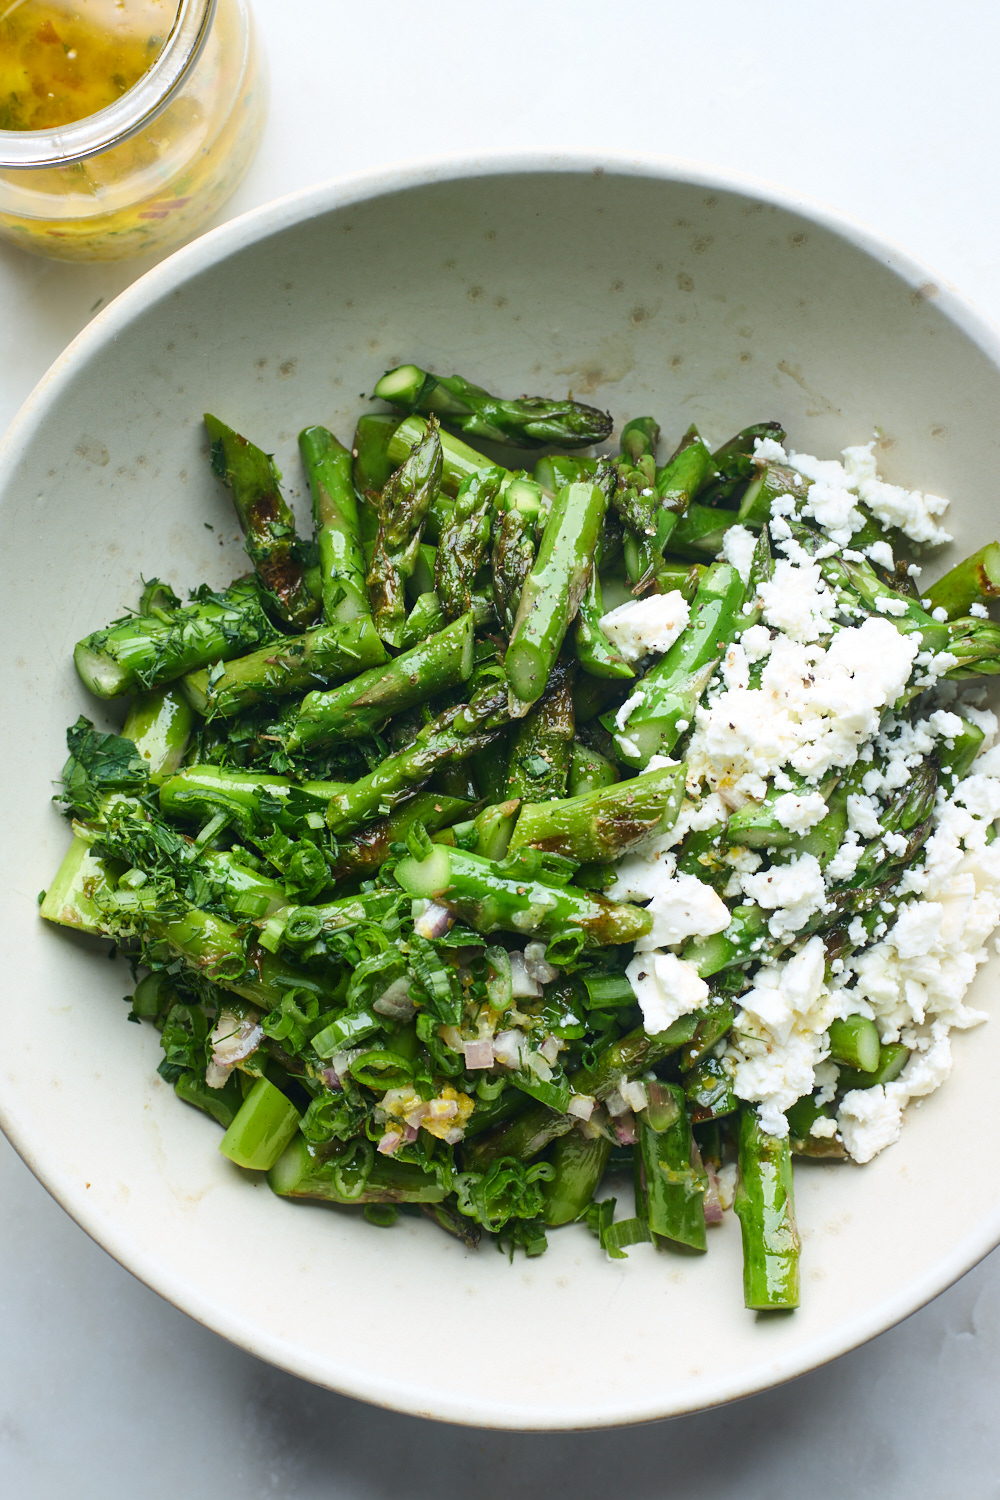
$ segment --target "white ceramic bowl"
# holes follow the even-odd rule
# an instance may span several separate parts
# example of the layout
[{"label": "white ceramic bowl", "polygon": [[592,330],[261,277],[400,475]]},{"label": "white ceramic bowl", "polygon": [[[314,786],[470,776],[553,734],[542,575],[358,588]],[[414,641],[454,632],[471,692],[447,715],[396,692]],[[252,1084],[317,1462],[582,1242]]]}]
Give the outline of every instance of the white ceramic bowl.
[{"label": "white ceramic bowl", "polygon": [[[909,1118],[902,1142],[865,1168],[800,1165],[796,1176],[803,1245],[803,1307],[792,1316],[756,1317],[742,1309],[739,1230],[731,1215],[700,1260],[634,1248],[626,1262],[608,1263],[583,1227],[554,1233],[540,1261],[468,1252],[428,1223],[407,1218],[386,1233],[335,1210],[284,1203],[218,1155],[218,1130],[157,1079],[157,1034],[125,1023],[126,966],[38,920],[35,896],[54,873],[69,835],[49,800],[63,757],[63,728],[81,711],[105,721],[73,676],[72,643],[135,601],[139,575],[224,583],[241,567],[232,515],[207,466],[200,414],[210,408],[276,453],[293,493],[301,490],[294,438],[304,424],[323,421],[345,436],[381,370],[403,360],[463,372],[501,390],[574,391],[623,417],[653,411],[670,443],[693,419],[717,443],[751,420],[779,417],[799,449],[832,456],[878,431],[886,477],[951,496],[959,553],[995,530],[1000,347],[992,329],[921,267],[852,224],[774,190],[654,160],[598,161],[549,157],[443,165],[322,187],[260,210],[201,239],[146,275],[90,324],[43,380],[6,439],[0,459],[4,584],[3,952],[6,956],[0,1059],[0,1123],[43,1184],[101,1245],[156,1291],[237,1344],[310,1380],[404,1411],[487,1426],[556,1428],[640,1421],[716,1404],[794,1376],[887,1328],[948,1285],[1000,1240],[999,1110],[1000,1024],[958,1038],[953,1079]],[[992,960],[972,998],[988,1007],[997,977]]]}]

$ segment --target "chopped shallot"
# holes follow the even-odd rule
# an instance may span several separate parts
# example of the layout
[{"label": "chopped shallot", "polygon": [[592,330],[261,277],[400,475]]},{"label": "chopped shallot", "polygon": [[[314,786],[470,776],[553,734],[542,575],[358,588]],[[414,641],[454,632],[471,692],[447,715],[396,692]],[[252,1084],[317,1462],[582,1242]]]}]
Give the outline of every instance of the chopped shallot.
[{"label": "chopped shallot", "polygon": [[521,1066],[526,1049],[524,1033],[517,1029],[499,1032],[494,1041],[494,1054],[497,1061],[510,1068],[516,1068]]},{"label": "chopped shallot", "polygon": [[546,961],[545,957],[546,945],[540,942],[527,943],[524,952],[524,963],[527,974],[532,979],[543,985],[553,982],[558,976],[559,970]]},{"label": "chopped shallot", "polygon": [[222,1067],[213,1060],[210,1060],[207,1065],[205,1075],[205,1082],[208,1087],[215,1089],[223,1088],[230,1077],[232,1069],[228,1067]]},{"label": "chopped shallot", "polygon": [[402,1142],[403,1136],[401,1132],[397,1130],[392,1130],[385,1133],[381,1138],[378,1143],[377,1149],[380,1154],[392,1155]]},{"label": "chopped shallot", "polygon": [[220,1088],[224,1086],[234,1066],[252,1054],[259,1046],[264,1034],[256,1013],[252,1012],[241,1018],[229,1011],[222,1011],[209,1038],[212,1048],[212,1057],[206,1069],[205,1081],[209,1087]]},{"label": "chopped shallot", "polygon": [[434,901],[427,901],[422,912],[415,918],[414,929],[419,936],[431,940],[444,936],[454,924],[455,917],[448,907]]},{"label": "chopped shallot", "polygon": [[463,1046],[466,1068],[470,1070],[486,1069],[492,1067],[494,1060],[493,1041],[489,1038],[472,1041],[466,1041]]},{"label": "chopped shallot", "polygon": [[646,1090],[643,1084],[637,1080],[626,1080],[619,1084],[619,1092],[626,1103],[633,1111],[638,1112],[647,1107],[648,1101]]},{"label": "chopped shallot", "polygon": [[541,985],[537,980],[530,975],[527,969],[524,954],[516,950],[512,950],[509,955],[511,974],[512,994],[514,998],[527,998],[534,999],[541,998],[543,993]]},{"label": "chopped shallot", "polygon": [[719,1194],[719,1180],[714,1166],[710,1161],[704,1164],[707,1175],[708,1183],[703,1200],[704,1216],[707,1225],[722,1222],[723,1218],[723,1209]]},{"label": "chopped shallot", "polygon": [[613,1123],[614,1134],[620,1145],[636,1145],[637,1136],[634,1117],[630,1110],[615,1119]]},{"label": "chopped shallot", "polygon": [[597,1100],[592,1096],[581,1094],[574,1094],[571,1098],[567,1107],[567,1113],[583,1121],[588,1121],[593,1113]]},{"label": "chopped shallot", "polygon": [[541,1055],[549,1064],[554,1065],[556,1062],[563,1045],[557,1037],[549,1035],[538,1049]]}]

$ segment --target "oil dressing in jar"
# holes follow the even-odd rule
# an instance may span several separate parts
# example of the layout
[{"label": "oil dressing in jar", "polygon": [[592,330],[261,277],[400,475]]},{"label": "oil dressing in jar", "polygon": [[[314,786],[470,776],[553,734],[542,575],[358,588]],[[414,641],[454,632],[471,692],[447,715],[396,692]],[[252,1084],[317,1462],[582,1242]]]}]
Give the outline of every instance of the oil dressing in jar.
[{"label": "oil dressing in jar", "polygon": [[246,0],[0,0],[0,235],[32,252],[64,259],[117,259],[169,248],[196,234],[237,186],[253,156],[263,122],[266,89]]}]

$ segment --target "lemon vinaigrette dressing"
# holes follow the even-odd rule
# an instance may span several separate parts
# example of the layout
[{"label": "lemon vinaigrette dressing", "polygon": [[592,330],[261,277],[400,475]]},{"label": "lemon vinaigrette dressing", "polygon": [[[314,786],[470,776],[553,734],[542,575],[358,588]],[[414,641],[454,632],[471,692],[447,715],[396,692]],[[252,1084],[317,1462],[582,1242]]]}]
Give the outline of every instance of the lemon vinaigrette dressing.
[{"label": "lemon vinaigrette dressing", "polygon": [[0,0],[0,130],[44,130],[68,124],[104,109],[134,86],[156,58],[176,16],[178,0],[60,0]]},{"label": "lemon vinaigrette dressing", "polygon": [[[0,0],[0,235],[35,253],[67,259],[113,259],[168,248],[197,232],[234,190],[252,159],[263,121],[266,94],[246,0]],[[21,166],[17,147],[37,141],[49,151],[40,165]]]}]

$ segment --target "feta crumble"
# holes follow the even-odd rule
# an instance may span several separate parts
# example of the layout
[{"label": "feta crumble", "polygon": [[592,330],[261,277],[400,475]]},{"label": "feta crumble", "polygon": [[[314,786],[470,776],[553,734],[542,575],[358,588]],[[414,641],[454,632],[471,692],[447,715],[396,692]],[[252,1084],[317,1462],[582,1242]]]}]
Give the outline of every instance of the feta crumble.
[{"label": "feta crumble", "polygon": [[641,599],[630,600],[601,617],[600,628],[630,665],[650,654],[664,654],[678,637],[690,619],[690,607],[678,589],[664,594],[650,594]]}]

